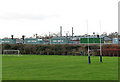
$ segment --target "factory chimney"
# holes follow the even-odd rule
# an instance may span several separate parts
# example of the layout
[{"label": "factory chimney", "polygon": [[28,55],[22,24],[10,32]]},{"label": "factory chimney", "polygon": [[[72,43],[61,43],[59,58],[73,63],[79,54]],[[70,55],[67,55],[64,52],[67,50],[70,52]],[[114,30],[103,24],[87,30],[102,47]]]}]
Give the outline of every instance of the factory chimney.
[{"label": "factory chimney", "polygon": [[73,26],[72,29],[72,39],[73,37],[73,33],[74,35],[73,30]]},{"label": "factory chimney", "polygon": [[60,26],[60,37],[62,37],[62,26]]}]

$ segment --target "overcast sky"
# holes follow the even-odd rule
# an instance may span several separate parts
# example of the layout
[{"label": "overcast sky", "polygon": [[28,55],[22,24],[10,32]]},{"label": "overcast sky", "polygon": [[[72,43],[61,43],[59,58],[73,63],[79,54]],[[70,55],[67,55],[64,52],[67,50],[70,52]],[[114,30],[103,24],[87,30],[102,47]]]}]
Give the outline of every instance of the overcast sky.
[{"label": "overcast sky", "polygon": [[87,33],[87,27],[86,22],[88,19],[88,33],[91,34],[94,32],[99,33],[100,31],[100,26],[99,21],[101,21],[101,33],[105,32],[109,33],[118,31],[118,1],[120,0],[0,0],[0,38],[7,37],[11,37],[12,33],[15,37],[21,37],[22,35],[26,35],[27,37],[32,36],[32,35],[37,33],[39,35],[49,34],[49,32],[56,33],[58,33],[60,29],[60,26],[62,26],[63,30],[63,35],[65,35],[65,32],[69,31],[70,35],[71,33],[72,27],[74,27],[74,34],[77,35],[82,35]]}]

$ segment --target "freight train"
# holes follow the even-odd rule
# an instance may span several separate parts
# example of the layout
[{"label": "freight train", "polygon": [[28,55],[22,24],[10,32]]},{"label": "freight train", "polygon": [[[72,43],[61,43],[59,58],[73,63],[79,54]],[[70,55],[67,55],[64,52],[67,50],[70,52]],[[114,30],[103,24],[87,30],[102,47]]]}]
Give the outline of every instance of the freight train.
[{"label": "freight train", "polygon": [[23,39],[15,38],[10,39],[12,38],[8,38],[0,39],[1,44],[2,43],[3,44],[7,43],[5,44],[87,44],[89,42],[91,44],[99,44],[100,42],[104,44],[117,44],[118,42],[118,38],[113,38],[113,39],[107,36],[103,37],[105,36],[96,37],[98,36],[92,36],[86,37],[88,36],[84,37],[86,36],[81,37],[83,36],[79,36],[69,37],[64,36],[60,37],[53,37],[49,39],[45,39],[33,38],[27,38]]}]

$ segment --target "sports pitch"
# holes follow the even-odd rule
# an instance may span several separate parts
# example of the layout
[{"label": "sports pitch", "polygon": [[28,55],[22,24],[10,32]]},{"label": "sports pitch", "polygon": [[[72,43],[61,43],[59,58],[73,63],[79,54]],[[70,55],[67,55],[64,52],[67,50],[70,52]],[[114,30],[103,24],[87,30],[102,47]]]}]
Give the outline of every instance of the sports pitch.
[{"label": "sports pitch", "polygon": [[99,60],[99,56],[91,56],[91,64],[88,64],[88,57],[86,56],[67,56],[49,55],[23,55],[21,56],[3,56],[2,59],[2,76],[3,80],[118,80],[118,57],[103,57],[103,63],[100,63]]}]

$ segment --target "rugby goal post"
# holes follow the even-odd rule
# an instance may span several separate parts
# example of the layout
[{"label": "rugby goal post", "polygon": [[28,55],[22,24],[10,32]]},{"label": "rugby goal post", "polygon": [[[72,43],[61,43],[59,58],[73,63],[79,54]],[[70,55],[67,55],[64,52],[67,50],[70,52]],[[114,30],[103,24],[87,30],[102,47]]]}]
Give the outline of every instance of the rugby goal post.
[{"label": "rugby goal post", "polygon": [[3,50],[3,55],[8,54],[6,55],[11,55],[9,54],[14,55],[18,55],[19,56],[20,55],[20,51],[18,50]]}]

